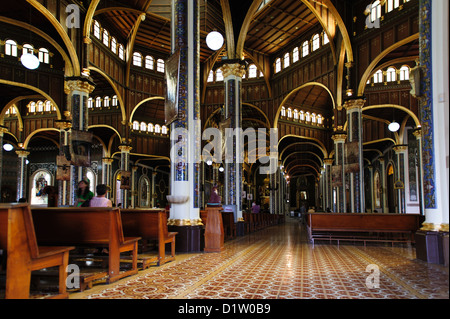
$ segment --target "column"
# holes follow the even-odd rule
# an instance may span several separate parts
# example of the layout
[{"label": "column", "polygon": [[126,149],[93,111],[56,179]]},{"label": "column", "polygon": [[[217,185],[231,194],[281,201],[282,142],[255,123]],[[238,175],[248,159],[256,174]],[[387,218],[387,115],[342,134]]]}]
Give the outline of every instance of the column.
[{"label": "column", "polygon": [[418,191],[420,210],[420,214],[423,216],[425,213],[424,198],[423,177],[423,166],[422,145],[422,132],[421,128],[418,128],[414,130],[413,134],[416,138],[417,142],[418,156],[418,164],[417,162],[418,170]]},{"label": "column", "polygon": [[[3,137],[4,133],[8,132],[8,128],[6,126],[0,125],[0,148],[1,146],[0,153],[0,165],[3,166]],[[2,170],[0,167],[0,187],[2,184]]]},{"label": "column", "polygon": [[398,201],[398,209],[397,213],[403,214],[406,213],[405,182],[405,177],[407,153],[407,145],[397,145],[393,147],[396,156],[397,162],[397,168],[395,180],[394,184],[394,188],[396,188],[397,197]]},{"label": "column", "polygon": [[23,149],[21,150],[17,150],[16,153],[18,156],[19,162],[19,166],[17,180],[17,199],[23,198],[27,198],[27,165],[26,160],[27,162],[27,156],[31,153]]},{"label": "column", "polygon": [[381,197],[382,212],[385,213],[389,212],[388,211],[387,194],[387,175],[385,162],[384,158],[379,158],[378,160],[380,163],[380,169],[381,173],[380,175],[382,188]]},{"label": "column", "polygon": [[[242,182],[244,151],[244,146],[241,139],[242,129],[242,95],[241,91],[242,85],[242,78],[245,73],[245,66],[235,59],[232,63],[225,64],[221,67],[223,72],[225,87],[225,117],[229,122],[228,132],[232,134],[227,136],[227,144],[225,148],[225,177],[224,182],[225,186],[224,199],[225,205],[236,205],[236,212],[235,221],[243,221],[242,208]],[[271,213],[273,206],[271,202]]]},{"label": "column", "polygon": [[131,208],[135,208],[136,204],[136,199],[139,198],[138,191],[136,188],[136,174],[139,166],[133,165],[131,169]]},{"label": "column", "polygon": [[363,145],[362,108],[366,100],[360,98],[346,100],[344,106],[347,112],[347,131],[348,137],[346,145],[346,155],[345,170],[346,174],[349,174],[350,185],[350,207],[347,208],[348,211],[354,213],[361,213],[365,211],[364,198],[364,177],[363,154]]},{"label": "column", "polygon": [[419,20],[420,30],[420,58],[419,73],[420,77],[419,108],[422,127],[422,153],[425,219],[422,229],[416,235],[416,246],[417,258],[432,263],[443,263],[444,252],[442,242],[446,242],[448,251],[449,211],[449,169],[448,165],[449,157],[449,98],[448,94],[449,80],[448,42],[449,38],[449,1],[420,0]]},{"label": "column", "polygon": [[342,133],[338,133],[333,135],[332,139],[334,140],[335,150],[335,166],[331,169],[333,170],[333,174],[332,186],[336,192],[336,203],[333,202],[333,207],[331,207],[333,212],[337,212],[342,213],[347,211],[346,203],[345,184],[345,175],[344,171],[345,167],[345,156],[344,147],[347,135]]},{"label": "column", "polygon": [[[129,159],[132,148],[130,145],[126,144],[122,144],[118,146],[121,153],[121,159],[120,164],[121,174],[122,178],[125,175],[129,175],[130,181],[131,183],[131,175]],[[130,185],[124,186],[121,181],[121,199],[117,199],[117,203],[116,204],[122,203],[122,208],[126,209],[129,205],[128,200],[128,193],[131,188]]]},{"label": "column", "polygon": [[58,206],[69,206],[71,202],[72,195],[71,190],[71,172],[73,168],[71,165],[71,161],[68,159],[70,147],[70,129],[72,128],[72,124],[70,120],[70,112],[66,110],[65,115],[67,119],[63,120],[55,121],[55,124],[60,131],[60,138],[59,136],[60,146],[59,153],[57,159],[57,174],[56,178],[58,181]]},{"label": "column", "polygon": [[370,186],[369,184],[370,194],[365,194],[365,195],[370,197],[371,206],[370,208],[372,213],[373,213],[375,209],[375,205],[374,188],[374,179],[373,166],[371,165],[368,166],[370,176],[369,180]]},{"label": "column", "polygon": [[102,158],[102,183],[108,186],[109,190],[107,193],[107,198],[111,199],[111,191],[113,190],[114,186],[112,180],[112,164],[114,160],[113,158]]},{"label": "column", "polygon": [[324,169],[323,187],[324,191],[323,196],[324,196],[323,203],[323,210],[326,211],[328,207],[329,208],[331,209],[332,205],[332,197],[331,174],[332,167],[333,163],[333,159],[326,159],[324,160],[325,170]]},{"label": "column", "polygon": [[[87,103],[89,96],[93,91],[95,87],[94,83],[90,81],[87,77],[75,77],[73,78],[67,78],[65,82],[65,93],[67,96],[67,111],[65,112],[66,120],[71,122],[71,129],[68,136],[68,143],[65,145],[70,145],[72,140],[74,139],[74,135],[80,133],[87,132],[89,123],[88,120],[88,110]],[[68,205],[73,205],[75,201],[77,187],[78,183],[81,179],[86,178],[86,169],[82,166],[77,166],[71,165],[71,176],[70,183],[67,187],[69,195]]]},{"label": "column", "polygon": [[171,206],[169,224],[172,230],[177,232],[177,251],[186,252],[200,250],[200,230],[201,226],[200,211],[201,200],[200,191],[200,151],[201,145],[200,118],[200,41],[199,18],[199,5],[198,0],[172,0],[172,53],[179,53],[179,73],[177,99],[177,118],[171,125],[171,194],[167,198]]}]

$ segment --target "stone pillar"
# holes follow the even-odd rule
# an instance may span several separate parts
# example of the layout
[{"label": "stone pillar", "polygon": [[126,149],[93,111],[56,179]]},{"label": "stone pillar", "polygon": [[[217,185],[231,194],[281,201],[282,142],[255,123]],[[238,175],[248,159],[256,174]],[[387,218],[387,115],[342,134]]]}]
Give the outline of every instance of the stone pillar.
[{"label": "stone pillar", "polygon": [[385,161],[382,157],[377,160],[380,162],[380,171],[381,171],[380,175],[382,191],[381,192],[381,202],[382,210],[383,214],[388,212],[387,193],[387,175]]},{"label": "stone pillar", "polygon": [[413,134],[416,138],[417,142],[418,156],[418,164],[417,162],[418,168],[418,193],[420,209],[420,214],[423,216],[425,213],[424,197],[423,176],[423,166],[422,145],[422,132],[421,128],[419,128],[414,130]]},{"label": "stone pillar", "polygon": [[102,158],[102,183],[108,186],[109,190],[107,193],[106,197],[110,199],[111,199],[111,191],[113,190],[114,184],[113,186],[112,175],[112,164],[114,160],[113,158]]},{"label": "stone pillar", "polygon": [[152,173],[151,190],[151,203],[152,207],[156,207],[156,202],[155,193],[156,187],[155,189],[156,183],[156,179],[157,173],[154,169]]},{"label": "stone pillar", "polygon": [[396,188],[398,203],[398,208],[397,213],[403,214],[406,213],[405,182],[405,178],[407,154],[407,145],[397,145],[393,148],[396,154],[397,162],[397,174],[395,177],[394,187]]},{"label": "stone pillar", "polygon": [[369,184],[370,194],[365,194],[365,196],[369,196],[370,198],[371,206],[370,208],[372,213],[373,213],[375,209],[375,205],[374,188],[374,179],[373,166],[371,165],[368,166],[370,176],[369,180],[370,186]]},{"label": "stone pillar", "polygon": [[[17,199],[23,198],[27,198],[27,182],[28,178],[27,173],[27,156],[31,153],[27,151],[22,149],[23,150],[17,150],[16,153],[18,156],[19,164],[17,180]],[[26,200],[29,201],[29,199]]]},{"label": "stone pillar", "polygon": [[[69,131],[68,140],[66,145],[70,145],[73,138],[74,132],[87,132],[89,124],[88,119],[88,110],[87,103],[89,96],[95,88],[95,84],[86,77],[75,77],[73,78],[67,78],[65,82],[65,93],[67,96],[67,110],[65,113],[67,121],[71,121],[71,130]],[[68,205],[74,205],[78,183],[81,179],[86,178],[86,168],[79,166],[78,167],[71,165],[71,176],[70,185],[68,185],[70,197],[69,198]]]},{"label": "stone pillar", "polygon": [[[243,221],[242,208],[242,184],[244,153],[243,139],[241,139],[242,129],[242,78],[245,73],[245,66],[234,59],[230,64],[225,64],[221,67],[224,75],[225,91],[225,117],[229,122],[228,132],[234,134],[226,137],[228,142],[225,148],[225,161],[224,165],[226,178],[224,180],[225,187],[224,198],[225,205],[236,205],[236,212],[235,221]],[[273,207],[271,202],[271,213]]]},{"label": "stone pillar", "polygon": [[449,98],[448,94],[449,78],[448,44],[449,34],[449,1],[420,0],[419,20],[420,30],[420,81],[419,104],[420,116],[422,127],[422,148],[425,222],[421,230],[416,234],[417,258],[433,263],[444,263],[442,239],[448,233],[449,217],[449,147],[448,131],[449,127]]},{"label": "stone pillar", "polygon": [[200,158],[201,144],[200,119],[200,38],[199,15],[199,0],[173,0],[172,5],[172,53],[179,53],[180,64],[177,98],[178,117],[171,125],[171,194],[167,198],[171,206],[169,224],[171,228],[178,233],[176,243],[178,252],[200,251],[200,229],[202,225],[200,215],[201,198],[200,193]]},{"label": "stone pillar", "polygon": [[[120,164],[121,164],[120,168],[122,177],[125,174],[130,174],[130,184],[131,182],[131,173],[129,160],[130,154],[131,149],[132,151],[132,147],[127,144],[123,144],[119,146],[119,149],[121,153],[121,159]],[[123,186],[121,182],[121,189],[120,193],[121,195],[121,199],[116,199],[117,203],[116,204],[122,203],[122,208],[126,209],[127,208],[129,207],[128,198],[128,194],[131,188],[132,187],[126,188],[122,188]]]},{"label": "stone pillar", "polygon": [[323,186],[324,191],[323,196],[323,209],[325,212],[327,208],[332,208],[332,196],[331,173],[333,163],[333,159],[325,159],[324,161],[325,167],[324,171]]},{"label": "stone pillar", "polygon": [[339,133],[333,135],[332,139],[334,140],[335,148],[335,165],[332,169],[333,171],[333,175],[335,179],[332,184],[333,187],[336,191],[336,204],[333,203],[333,207],[330,207],[333,212],[338,212],[342,213],[347,211],[346,203],[345,184],[345,149],[344,145],[347,138],[347,134]]},{"label": "stone pillar", "polygon": [[359,213],[364,212],[365,208],[364,201],[364,177],[363,154],[363,145],[362,107],[364,106],[365,100],[361,98],[347,100],[344,104],[347,114],[347,145],[346,164],[346,174],[349,174],[350,186],[350,207],[347,208],[348,212]]}]

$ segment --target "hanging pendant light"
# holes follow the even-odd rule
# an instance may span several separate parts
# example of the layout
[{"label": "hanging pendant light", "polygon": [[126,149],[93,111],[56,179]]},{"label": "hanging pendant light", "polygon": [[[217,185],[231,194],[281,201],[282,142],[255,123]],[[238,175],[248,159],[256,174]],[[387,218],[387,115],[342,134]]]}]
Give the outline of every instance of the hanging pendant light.
[{"label": "hanging pendant light", "polygon": [[38,68],[40,64],[39,58],[34,55],[35,54],[28,53],[26,53],[21,56],[21,62],[27,69],[34,70]]},{"label": "hanging pendant light", "polygon": [[400,128],[400,124],[398,123],[394,120],[393,122],[388,125],[388,129],[392,132],[397,132]]},{"label": "hanging pendant light", "polygon": [[223,47],[224,42],[224,38],[223,38],[222,34],[216,31],[212,31],[207,35],[206,40],[207,45],[211,50],[216,51]]}]

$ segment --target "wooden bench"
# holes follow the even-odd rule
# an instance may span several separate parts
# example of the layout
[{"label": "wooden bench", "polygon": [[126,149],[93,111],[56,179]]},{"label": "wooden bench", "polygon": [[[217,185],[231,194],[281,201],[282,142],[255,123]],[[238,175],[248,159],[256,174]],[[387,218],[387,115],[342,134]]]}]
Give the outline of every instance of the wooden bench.
[{"label": "wooden bench", "polygon": [[[148,267],[151,263],[156,262],[159,266],[175,259],[175,236],[179,233],[175,232],[168,232],[167,219],[167,215],[165,209],[122,209],[121,211],[124,235],[129,236],[135,236],[140,237],[144,240],[157,241],[158,245],[158,257],[153,258],[139,257],[142,262],[144,269]],[[170,256],[166,256],[166,244],[171,244],[171,252]]]},{"label": "wooden bench", "polygon": [[393,245],[395,242],[414,243],[414,234],[421,226],[420,215],[406,214],[359,213],[307,213],[307,226],[309,239],[313,243],[317,240],[326,240],[330,242],[335,241],[339,244],[342,241],[363,242],[365,246],[367,242],[389,242]]},{"label": "wooden bench", "polygon": [[222,207],[207,207],[206,210],[200,211],[200,217],[204,226],[205,231],[204,236],[205,244],[204,251],[213,253],[220,252],[224,250],[224,233],[222,213]]},{"label": "wooden bench", "polygon": [[[33,218],[35,222],[36,236],[39,243],[47,243],[55,245],[65,245],[69,244],[79,247],[108,247],[108,270],[104,273],[95,273],[83,278],[84,284],[93,280],[98,279],[105,275],[108,283],[116,281],[124,277],[138,273],[137,265],[138,243],[139,237],[124,237],[121,215],[119,208],[70,208],[32,208]],[[131,269],[122,271],[120,269],[121,258],[120,253],[131,253],[132,258]]]},{"label": "wooden bench", "polygon": [[222,217],[224,232],[225,240],[227,240],[232,239],[236,237],[236,225],[234,221],[234,214],[235,213],[231,212],[222,211],[221,213]]},{"label": "wooden bench", "polygon": [[6,251],[6,284],[5,299],[29,299],[30,293],[31,271],[40,270],[45,268],[58,267],[59,277],[59,294],[49,298],[67,298],[68,294],[66,290],[66,270],[68,265],[69,253],[75,247],[51,247],[38,245],[36,238],[34,225],[30,207],[26,204],[0,204],[0,249]]}]

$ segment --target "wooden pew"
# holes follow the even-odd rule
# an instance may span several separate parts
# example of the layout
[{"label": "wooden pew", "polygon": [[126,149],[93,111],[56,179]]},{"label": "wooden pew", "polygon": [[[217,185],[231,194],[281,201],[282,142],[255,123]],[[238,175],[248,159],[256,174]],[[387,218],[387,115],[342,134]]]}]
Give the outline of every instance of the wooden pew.
[{"label": "wooden pew", "polygon": [[392,242],[414,242],[414,233],[419,229],[421,224],[419,215],[411,214],[393,214],[371,213],[307,213],[307,222],[308,234],[312,244],[316,240],[324,240],[335,241],[339,244],[340,241],[345,241],[364,242],[364,246],[368,242]]},{"label": "wooden pew", "polygon": [[75,247],[51,247],[38,245],[36,238],[34,225],[30,207],[26,204],[0,204],[0,249],[6,251],[6,284],[5,299],[28,299],[30,296],[30,290],[31,272],[37,270],[53,267],[59,267],[59,294],[50,298],[67,298],[68,294],[66,290],[66,270],[69,258],[69,251]]},{"label": "wooden pew", "polygon": [[[95,247],[108,247],[108,269],[106,275],[108,284],[124,277],[138,273],[137,265],[138,243],[139,237],[124,237],[120,210],[117,208],[78,208],[70,207],[68,208],[32,208],[33,218],[35,222],[36,236],[39,243],[49,243],[55,245],[66,245],[68,244],[80,247],[84,247],[88,246]],[[132,257],[131,270],[120,271],[120,253],[130,252]],[[92,278],[100,278],[98,274]]]},{"label": "wooden pew", "polygon": [[223,211],[221,212],[222,218],[224,231],[225,239],[226,240],[232,239],[236,237],[236,226],[234,220],[234,216],[233,212],[227,212]]},{"label": "wooden pew", "polygon": [[[167,215],[165,209],[121,209],[123,228],[125,236],[136,236],[140,237],[144,240],[158,241],[158,256],[156,261],[159,266],[175,259],[175,240],[177,233],[175,232],[168,232],[167,219]],[[143,268],[147,268],[155,260],[150,258],[142,258]],[[171,244],[171,252],[170,256],[166,256],[166,244]]]}]

